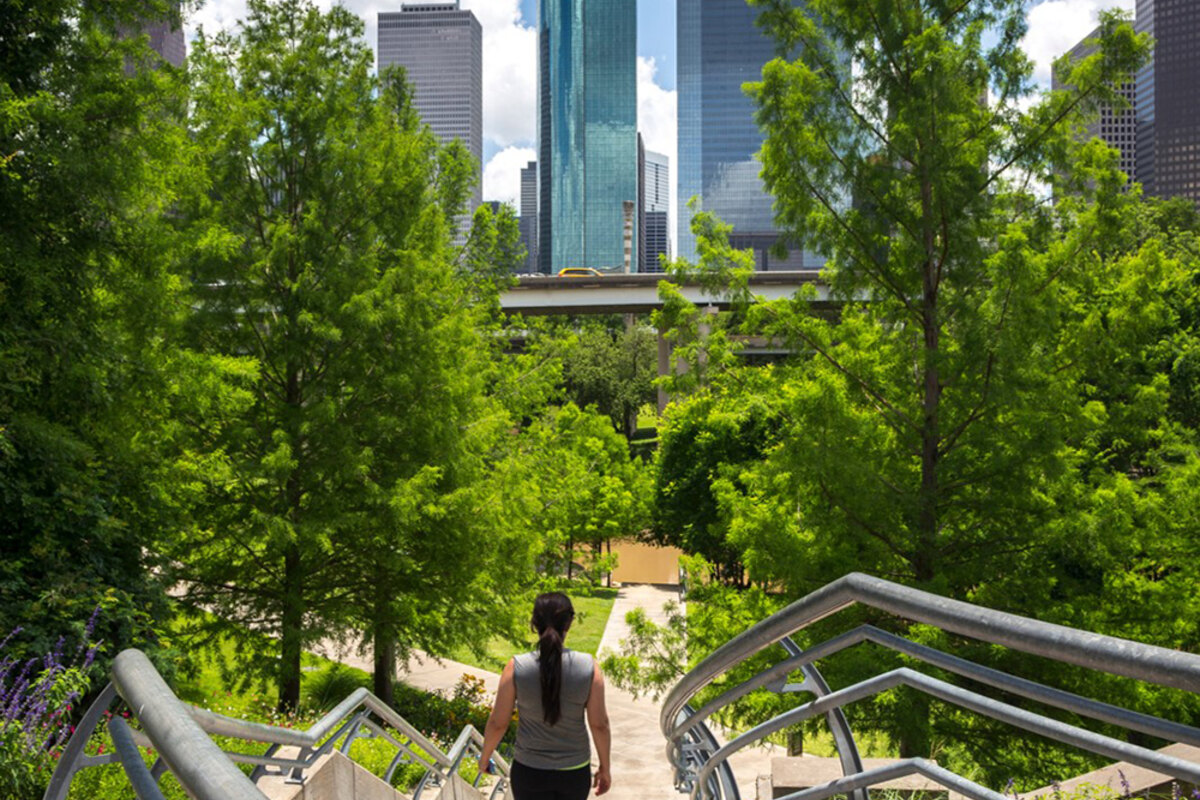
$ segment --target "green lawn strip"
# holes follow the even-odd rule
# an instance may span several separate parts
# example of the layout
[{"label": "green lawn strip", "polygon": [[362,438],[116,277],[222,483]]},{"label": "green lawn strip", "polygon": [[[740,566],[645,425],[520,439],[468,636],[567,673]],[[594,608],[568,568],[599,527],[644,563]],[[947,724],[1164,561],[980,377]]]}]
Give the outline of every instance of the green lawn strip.
[{"label": "green lawn strip", "polygon": [[[567,637],[567,647],[594,655],[597,651],[617,593],[615,589],[591,589],[587,594],[573,590],[569,593],[576,611],[576,618]],[[496,673],[500,672],[511,657],[519,653],[531,651],[536,645],[536,639],[531,632],[523,641],[513,642],[501,637],[494,637],[486,643],[481,654],[474,654],[469,647],[459,647],[448,654],[447,658],[481,669]]]}]

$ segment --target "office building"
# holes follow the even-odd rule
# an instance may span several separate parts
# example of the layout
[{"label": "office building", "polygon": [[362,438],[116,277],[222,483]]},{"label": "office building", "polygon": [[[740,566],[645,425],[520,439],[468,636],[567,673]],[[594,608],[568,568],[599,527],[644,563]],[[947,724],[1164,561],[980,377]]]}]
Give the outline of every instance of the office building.
[{"label": "office building", "polygon": [[173,2],[169,18],[145,26],[145,31],[149,35],[150,47],[156,52],[168,63],[176,67],[182,67],[186,58],[186,40],[183,26],[182,13],[179,2]]},{"label": "office building", "polygon": [[[482,27],[472,11],[461,9],[458,0],[451,2],[403,3],[399,12],[378,13],[378,39],[376,52],[380,70],[395,65],[404,67],[413,92],[413,105],[423,121],[444,143],[458,138],[466,147],[479,169],[483,153],[482,110]],[[477,180],[464,214],[459,220],[459,243],[465,240],[471,217],[482,201],[481,180]]]},{"label": "office building", "polygon": [[[1155,73],[1154,62],[1156,55],[1152,57],[1135,76],[1135,120],[1136,150],[1134,179],[1142,184],[1144,193],[1148,195],[1154,194],[1155,180],[1154,156],[1155,150]],[[1154,19],[1154,0],[1138,0],[1135,9],[1135,31],[1153,36],[1155,32]]]},{"label": "office building", "polygon": [[[183,67],[186,57],[186,39],[184,30],[181,3],[177,0],[168,4],[167,16],[163,19],[147,20],[138,25],[119,25],[119,35],[132,37],[144,35],[148,37],[149,47],[167,63],[175,67]],[[132,64],[128,64],[126,70],[132,72]]]},{"label": "office building", "polygon": [[645,150],[640,133],[638,139],[639,157],[638,161],[639,203],[638,241],[639,247],[638,272],[663,272],[661,256],[670,257],[669,236],[669,213],[670,191],[669,159],[664,155]]},{"label": "office building", "polygon": [[1185,197],[1200,205],[1200,79],[1200,4],[1192,0],[1138,0],[1136,8],[1136,29],[1154,36],[1155,44],[1152,62],[1139,72],[1137,101],[1139,178],[1148,194],[1166,198]]},{"label": "office building", "polygon": [[526,247],[527,256],[522,273],[534,273],[538,271],[538,250],[537,161],[530,161],[520,172],[520,233],[522,244]]},{"label": "office building", "polygon": [[[568,3],[561,0],[540,0],[538,31],[539,54],[538,141],[539,190],[538,255],[540,272],[551,273],[567,267],[588,267],[607,272],[623,272],[628,259],[631,269],[636,269],[637,138],[636,53],[637,0],[592,0]],[[631,252],[626,256],[626,235],[630,237]]]},{"label": "office building", "polygon": [[[1097,136],[1121,151],[1121,168],[1142,186],[1145,195],[1166,198],[1185,197],[1200,205],[1200,82],[1195,79],[1200,73],[1200,3],[1189,0],[1136,0],[1135,31],[1155,37],[1153,56],[1133,79],[1120,88],[1120,93],[1133,105],[1130,111],[1102,108],[1099,118],[1088,127],[1088,135]],[[1098,36],[1098,29],[1067,54],[1073,59],[1082,58],[1096,51],[1088,41]],[[1060,76],[1054,75],[1055,88],[1061,88]]]},{"label": "office building", "polygon": [[701,210],[712,212],[734,228],[730,242],[737,248],[753,248],[759,270],[819,268],[825,260],[796,250],[785,259],[777,259],[767,251],[780,237],[775,227],[771,198],[765,191],[760,177],[761,165],[756,157],[765,137],[754,121],[754,104],[742,89],[744,83],[761,79],[762,67],[776,55],[775,43],[754,24],[758,11],[741,0],[677,0],[678,172],[678,228],[676,241],[680,257],[696,260],[696,243],[690,229],[692,212],[686,205],[691,198],[698,197]]},{"label": "office building", "polygon": [[[1086,139],[1098,138],[1120,152],[1120,169],[1134,181],[1138,176],[1137,159],[1137,80],[1129,80],[1117,90],[1128,104],[1125,108],[1117,109],[1107,105],[1102,106],[1097,117],[1089,121],[1084,132]],[[1097,53],[1095,42],[1101,31],[1097,28],[1066,54],[1071,64]],[[1066,88],[1065,77],[1056,69],[1052,75],[1052,88],[1057,91]]]}]

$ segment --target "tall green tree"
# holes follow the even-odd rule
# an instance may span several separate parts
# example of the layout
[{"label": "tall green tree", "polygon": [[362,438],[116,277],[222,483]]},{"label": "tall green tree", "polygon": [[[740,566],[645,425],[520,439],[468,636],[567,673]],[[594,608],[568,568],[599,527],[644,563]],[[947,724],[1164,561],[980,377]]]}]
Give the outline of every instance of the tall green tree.
[{"label": "tall green tree", "polygon": [[564,376],[567,395],[580,407],[594,406],[611,419],[614,428],[630,439],[636,433],[639,409],[656,401],[654,382],[657,372],[656,334],[647,326],[617,318],[597,321],[586,319],[580,322],[580,331],[572,338],[564,357]]},{"label": "tall green tree", "polygon": [[157,62],[143,38],[121,33],[169,11],[163,2],[52,0],[48,2],[6,4],[0,12],[0,324],[0,551],[0,630],[22,625],[24,633],[13,645],[48,652],[59,635],[81,625],[98,603],[111,608],[96,636],[109,642],[111,653],[128,644],[154,649],[148,626],[128,621],[164,617],[165,595],[147,561],[160,530],[172,524],[180,489],[165,455],[174,434],[174,399],[202,402],[207,393],[193,379],[208,373],[206,365],[179,349],[180,292],[170,269],[176,241],[162,219],[187,181],[184,132],[179,124],[182,92],[179,73]]},{"label": "tall green tree", "polygon": [[631,456],[626,439],[614,429],[606,417],[591,409],[582,409],[570,402],[560,407],[547,410],[523,431],[511,464],[511,475],[526,484],[524,514],[531,528],[538,533],[542,545],[541,570],[549,579],[587,577],[597,578],[610,567],[603,549],[615,539],[638,536],[646,526],[650,487],[648,471],[640,460]]},{"label": "tall green tree", "polygon": [[768,449],[775,444],[780,422],[777,409],[772,408],[767,391],[774,385],[770,372],[753,369],[739,372],[749,385],[724,384],[711,391],[703,391],[669,406],[660,431],[660,445],[653,460],[654,496],[651,510],[653,539],[658,543],[678,547],[688,553],[701,555],[713,566],[713,578],[738,586],[745,579],[740,550],[729,541],[729,510],[718,501],[724,491],[745,490],[742,474],[763,459]]},{"label": "tall green tree", "polygon": [[[1102,102],[1119,102],[1112,91],[1144,59],[1148,45],[1117,15],[1104,16],[1099,33],[1100,54],[1064,65],[1072,89],[1048,94],[1026,112],[1017,102],[1031,91],[1031,65],[1019,46],[1025,31],[1024,4],[1011,0],[965,3],[813,1],[800,8],[784,0],[758,0],[762,25],[787,55],[766,64],[762,81],[749,86],[767,137],[761,154],[764,180],[776,198],[777,219],[793,242],[829,255],[825,277],[843,309],[835,318],[811,313],[808,300],[754,305],[746,311],[747,330],[780,338],[805,356],[779,370],[769,400],[782,424],[777,445],[747,477],[744,491],[728,483],[720,487],[733,541],[753,575],[799,596],[854,568],[1017,611],[1042,607],[1064,575],[1069,540],[1060,521],[1079,511],[1080,461],[1101,426],[1103,406],[1087,396],[1089,337],[1116,337],[1093,320],[1124,315],[1123,276],[1153,266],[1155,244],[1142,242],[1126,257],[1107,257],[1126,198],[1110,151],[1098,144],[1076,145],[1079,122]],[[929,701],[919,696],[885,697],[860,713],[867,724],[894,736],[903,755],[928,754],[934,740]],[[697,229],[710,237],[700,266],[744,286],[744,269],[721,243],[721,228],[703,217]],[[1046,181],[1060,200],[1050,205],[1030,190],[1030,180]],[[842,677],[859,678],[872,664],[849,664]]]},{"label": "tall green tree", "polygon": [[[195,289],[194,341],[206,352],[254,359],[250,409],[197,445],[212,455],[205,508],[176,559],[192,605],[216,613],[202,618],[241,641],[247,661],[276,680],[281,708],[294,708],[299,700],[301,655],[315,640],[363,632],[374,645],[378,693],[389,695],[398,642],[442,644],[473,629],[460,623],[488,616],[504,602],[504,585],[485,580],[506,546],[519,570],[521,548],[501,531],[485,535],[473,484],[479,472],[482,432],[500,428],[483,399],[488,371],[479,367],[492,350],[477,330],[476,295],[453,269],[449,224],[462,202],[469,168],[462,147],[442,147],[414,115],[402,74],[388,71],[377,80],[359,19],[341,6],[322,14],[309,0],[253,1],[237,32],[197,36],[190,62],[194,81],[190,125],[208,180],[183,215],[198,242],[189,277]],[[262,652],[263,633],[277,637],[277,652]]]}]

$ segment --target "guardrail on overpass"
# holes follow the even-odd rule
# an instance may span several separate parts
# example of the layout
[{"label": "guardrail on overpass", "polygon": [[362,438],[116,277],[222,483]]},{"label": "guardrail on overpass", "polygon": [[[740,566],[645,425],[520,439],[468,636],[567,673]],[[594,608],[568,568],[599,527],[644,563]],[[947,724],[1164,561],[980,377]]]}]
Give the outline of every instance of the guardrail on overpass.
[{"label": "guardrail on overpass", "polygon": [[[635,274],[614,274],[590,277],[521,276],[516,284],[501,296],[501,306],[505,312],[531,315],[576,314],[646,313],[663,305],[657,294],[659,282],[670,278],[662,273],[639,273]],[[767,272],[755,272],[749,281],[752,293],[766,300],[790,298],[802,287],[811,285],[816,288],[818,305],[830,302],[829,288],[817,271]],[[729,305],[729,296],[708,294],[698,283],[686,282],[679,286],[684,296],[698,305],[722,307]]]}]

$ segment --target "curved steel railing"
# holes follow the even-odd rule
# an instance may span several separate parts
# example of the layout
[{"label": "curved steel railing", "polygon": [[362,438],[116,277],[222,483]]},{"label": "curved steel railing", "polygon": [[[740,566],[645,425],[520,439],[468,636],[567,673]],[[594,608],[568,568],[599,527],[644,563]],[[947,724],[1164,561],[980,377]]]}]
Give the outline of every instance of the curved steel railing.
[{"label": "curved steel railing", "polygon": [[[398,750],[383,777],[389,784],[396,769],[404,763],[417,763],[425,769],[414,791],[413,800],[419,800],[424,789],[442,785],[470,755],[481,752],[484,737],[471,725],[465,726],[453,746],[445,752],[366,688],[357,689],[306,731],[244,721],[182,703],[173,693],[142,651],[126,649],[114,660],[111,682],[84,715],[64,750],[43,800],[65,800],[73,778],[82,769],[121,762],[139,800],[162,800],[157,781],[169,770],[189,795],[200,800],[264,800],[265,796],[255,784],[266,775],[284,775],[297,784],[318,759],[335,749],[347,754],[356,738],[377,737],[386,740]],[[113,716],[108,724],[116,752],[89,756],[84,752],[88,741],[117,700],[123,700],[142,728],[133,731],[120,716]],[[211,737],[217,736],[270,746],[263,755],[223,750]],[[494,758],[499,774],[490,796],[494,800],[506,794],[509,764],[497,754]],[[157,761],[147,769],[139,748],[155,748]],[[248,777],[236,763],[255,765]],[[280,755],[283,746],[297,750],[294,755]]]},{"label": "curved steel railing", "polygon": [[[923,759],[906,759],[875,770],[864,771],[850,730],[840,708],[902,684],[957,706],[1088,751],[1152,769],[1193,785],[1200,783],[1200,764],[1166,755],[1019,708],[907,668],[894,670],[831,693],[815,668],[815,661],[867,641],[1011,694],[1165,740],[1200,745],[1200,729],[1140,713],[1019,678],[865,625],[801,651],[788,636],[856,602],[949,632],[1066,663],[1192,692],[1200,691],[1200,656],[1056,625],[947,598],[854,572],[804,597],[722,645],[678,682],[664,700],[660,721],[677,774],[677,784],[698,800],[737,798],[715,776],[728,771],[728,756],[764,738],[815,716],[825,714],[834,734],[845,778],[788,795],[784,800],[820,800],[840,793],[866,800],[866,788],[908,774],[919,774],[973,800],[1001,800],[1004,796]],[[684,749],[689,737],[711,715],[753,691],[763,689],[809,692],[815,699],[760,724],[699,759]],[[788,657],[693,710],[691,704],[698,693],[726,672],[779,643]],[[800,684],[786,684],[787,676],[798,670],[806,679]]]}]

